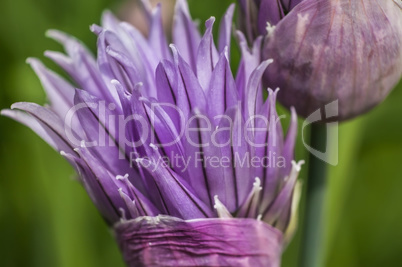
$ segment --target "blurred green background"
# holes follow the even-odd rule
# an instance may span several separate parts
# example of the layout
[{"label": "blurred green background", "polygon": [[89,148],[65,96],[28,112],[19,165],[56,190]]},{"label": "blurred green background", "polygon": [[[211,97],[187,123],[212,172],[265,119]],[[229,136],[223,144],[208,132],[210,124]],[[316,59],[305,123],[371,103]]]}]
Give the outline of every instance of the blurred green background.
[{"label": "blurred green background", "polygon": [[[79,267],[124,266],[111,232],[104,223],[82,188],[74,179],[74,171],[60,156],[30,130],[7,118],[0,116],[0,266],[72,266]],[[325,236],[326,266],[340,267],[401,266],[402,258],[402,83],[391,94],[383,104],[368,114],[340,126],[339,165],[330,169],[329,192],[325,207],[326,232]],[[94,49],[96,39],[87,27],[93,23],[99,23],[100,13],[106,8],[116,10],[124,1],[100,0],[64,0],[60,1],[44,0],[1,0],[0,8],[0,110],[18,101],[47,102],[38,80],[24,60],[28,57],[38,57],[43,59],[43,51],[47,49],[60,50],[59,46],[43,35],[48,28],[56,28],[73,34]],[[231,1],[227,0],[189,0],[193,17],[203,21],[211,15],[220,16]],[[283,267],[296,266],[300,244],[300,231],[283,256]],[[307,157],[299,136],[298,159]],[[54,64],[44,60],[51,68],[59,70]],[[304,168],[301,179],[305,179],[308,168]]]}]

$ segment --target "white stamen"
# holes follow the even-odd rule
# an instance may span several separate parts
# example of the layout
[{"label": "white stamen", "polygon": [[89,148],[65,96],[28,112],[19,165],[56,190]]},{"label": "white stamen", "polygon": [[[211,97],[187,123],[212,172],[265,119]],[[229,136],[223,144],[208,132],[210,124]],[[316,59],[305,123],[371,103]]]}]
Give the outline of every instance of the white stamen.
[{"label": "white stamen", "polygon": [[271,25],[268,21],[266,27],[267,35],[268,37],[271,36],[271,35],[274,31],[276,26],[275,25]]},{"label": "white stamen", "polygon": [[125,210],[123,208],[119,208],[119,210],[121,214],[121,219],[120,217],[121,222],[123,222],[127,221],[126,214],[125,215]]},{"label": "white stamen", "polygon": [[299,172],[300,172],[301,168],[301,167],[305,162],[304,160],[300,160],[300,161],[296,163],[294,160],[291,161],[292,165],[292,172],[294,168],[294,171]]},{"label": "white stamen", "polygon": [[225,46],[224,49],[224,54],[227,60],[229,60],[228,50],[228,46]]},{"label": "white stamen", "polygon": [[267,89],[269,95],[273,94],[273,89],[269,87]]},{"label": "white stamen", "polygon": [[301,169],[301,167],[305,162],[304,160],[300,160],[300,161],[296,163],[293,159],[291,162],[292,166],[292,168],[289,175],[284,178],[284,181],[286,181],[292,178],[297,177]]},{"label": "white stamen", "polygon": [[122,84],[118,81],[119,80],[113,79],[110,81],[112,85],[119,86]]},{"label": "white stamen", "polygon": [[261,185],[261,181],[259,177],[255,177],[255,182],[253,184],[253,188],[255,192],[261,191],[262,189]]},{"label": "white stamen", "polygon": [[121,180],[128,179],[129,175],[127,174],[123,175],[125,176],[117,175],[116,178],[117,180]]},{"label": "white stamen", "polygon": [[60,152],[61,157],[62,156],[67,156],[67,153],[62,150]]},{"label": "white stamen", "polygon": [[261,185],[261,181],[259,177],[255,177],[255,182],[253,183],[252,196],[251,202],[250,205],[250,210],[254,211],[258,209],[258,205],[260,200],[260,194],[262,189]]},{"label": "white stamen", "polygon": [[158,149],[158,148],[155,144],[151,143],[150,144],[149,146],[155,151],[159,150]]},{"label": "white stamen", "polygon": [[178,56],[178,52],[176,46],[174,44],[170,44],[169,46],[172,51],[174,61],[177,66],[179,58]]},{"label": "white stamen", "polygon": [[85,148],[86,147],[85,142],[86,144],[85,140],[81,140],[80,145],[81,148]]},{"label": "white stamen", "polygon": [[217,211],[219,218],[231,218],[233,217],[221,201],[219,200],[218,195],[216,195],[214,196],[214,200],[215,204],[214,207]]},{"label": "white stamen", "polygon": [[135,91],[139,92],[143,85],[143,83],[141,82],[139,82],[135,84],[133,90],[134,91]]},{"label": "white stamen", "polygon": [[258,220],[256,221],[261,221],[262,219],[262,214],[259,214],[256,219]]}]

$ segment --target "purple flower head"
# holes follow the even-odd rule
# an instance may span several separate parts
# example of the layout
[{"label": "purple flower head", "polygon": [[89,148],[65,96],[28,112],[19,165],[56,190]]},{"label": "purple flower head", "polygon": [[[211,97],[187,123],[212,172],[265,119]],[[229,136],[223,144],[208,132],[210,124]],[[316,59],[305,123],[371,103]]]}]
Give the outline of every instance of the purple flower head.
[{"label": "purple flower head", "polygon": [[231,25],[234,6],[230,6],[221,21],[217,47],[214,42],[212,33],[215,17],[205,21],[205,33],[201,36],[189,13],[186,1],[177,1],[173,29],[173,44],[169,45],[162,28],[159,5],[153,10],[145,3],[144,8],[150,32],[146,38],[133,26],[118,20],[108,11],[103,14],[101,26],[94,25],[90,28],[98,37],[96,59],[77,39],[57,31],[49,31],[48,35],[63,45],[67,54],[49,51],[44,54],[62,67],[73,80],[73,85],[42,65],[36,58],[28,60],[41,81],[50,101],[50,105],[43,107],[33,103],[14,103],[11,110],[3,110],[2,114],[26,124],[58,151],[75,167],[86,190],[106,221],[113,226],[125,259],[130,266],[219,266],[278,266],[283,242],[287,241],[294,229],[299,190],[297,179],[301,164],[293,161],[297,124],[296,112],[292,109],[290,128],[285,138],[275,106],[278,91],[269,90],[267,101],[263,100],[262,76],[272,60],[260,63],[262,38],[257,38],[250,50],[242,33],[237,32],[242,55],[236,78],[232,73],[229,61]]},{"label": "purple flower head", "polygon": [[[277,16],[278,20],[272,20],[272,17],[258,17],[259,34],[265,35],[262,55],[263,59],[272,58],[275,62],[267,71],[264,76],[264,84],[274,88],[279,86],[282,90],[278,97],[280,102],[287,107],[294,106],[299,114],[305,117],[328,104],[337,100],[339,105],[338,119],[343,120],[354,117],[367,111],[379,104],[389,93],[400,79],[402,74],[402,4],[400,0],[373,0],[359,1],[337,0],[305,0],[300,2],[285,16]],[[264,14],[270,14],[264,12],[262,7],[258,10]]]}]

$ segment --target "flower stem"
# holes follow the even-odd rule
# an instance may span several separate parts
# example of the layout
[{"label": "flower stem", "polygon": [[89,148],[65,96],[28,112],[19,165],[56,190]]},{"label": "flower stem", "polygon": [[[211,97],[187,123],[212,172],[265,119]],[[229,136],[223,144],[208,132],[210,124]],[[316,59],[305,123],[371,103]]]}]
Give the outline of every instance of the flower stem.
[{"label": "flower stem", "polygon": [[[302,238],[302,252],[300,264],[301,267],[323,267],[323,254],[324,250],[323,245],[323,209],[326,191],[327,179],[327,163],[311,154],[310,154],[306,195],[305,213],[304,220]],[[314,148],[321,151],[325,151],[327,142],[326,137],[326,124],[313,124],[311,129],[310,138],[310,145]]]}]

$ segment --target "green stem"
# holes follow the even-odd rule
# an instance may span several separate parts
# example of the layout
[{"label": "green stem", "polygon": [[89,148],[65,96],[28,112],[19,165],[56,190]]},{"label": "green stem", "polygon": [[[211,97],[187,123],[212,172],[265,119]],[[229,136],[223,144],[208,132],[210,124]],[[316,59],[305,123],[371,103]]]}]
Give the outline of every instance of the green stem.
[{"label": "green stem", "polygon": [[[305,211],[302,238],[302,244],[301,267],[323,267],[323,255],[324,251],[323,244],[323,208],[326,191],[327,179],[327,163],[310,154],[307,183]],[[327,142],[326,137],[326,124],[313,124],[311,129],[310,138],[310,145],[314,148],[320,151],[325,151]]]}]

